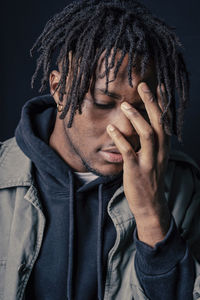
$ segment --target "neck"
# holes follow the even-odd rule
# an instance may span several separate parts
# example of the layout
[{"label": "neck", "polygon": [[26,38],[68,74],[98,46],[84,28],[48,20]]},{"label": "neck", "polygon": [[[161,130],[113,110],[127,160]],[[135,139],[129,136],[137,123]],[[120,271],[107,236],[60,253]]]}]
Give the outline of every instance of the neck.
[{"label": "neck", "polygon": [[74,171],[79,172],[87,172],[86,168],[84,167],[82,162],[80,158],[75,152],[75,151],[70,143],[69,139],[66,133],[65,132],[64,125],[64,121],[60,119],[58,115],[57,115],[54,128],[49,140],[49,146],[55,150],[60,156]]}]

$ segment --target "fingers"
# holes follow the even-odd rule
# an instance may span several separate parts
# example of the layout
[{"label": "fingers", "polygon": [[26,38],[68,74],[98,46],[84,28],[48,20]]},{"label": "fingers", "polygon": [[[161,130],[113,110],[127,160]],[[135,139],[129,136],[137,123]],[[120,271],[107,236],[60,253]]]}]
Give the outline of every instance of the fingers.
[{"label": "fingers", "polygon": [[138,92],[144,104],[149,118],[150,124],[148,122],[136,109],[127,102],[123,102],[121,106],[122,110],[133,126],[139,136],[140,140],[141,147],[140,151],[136,154],[134,150],[130,144],[123,135],[116,127],[109,125],[107,128],[107,130],[123,157],[125,163],[130,160],[134,163],[138,162],[144,166],[147,170],[153,168],[156,162],[163,162],[168,153],[169,147],[168,148],[170,138],[165,132],[163,124],[161,122],[161,118],[163,107],[162,94],[157,92],[158,101],[156,100],[153,94],[148,87],[146,83],[143,82],[138,85]]},{"label": "fingers", "polygon": [[165,156],[165,152],[168,150],[169,140],[169,136],[167,136],[164,129],[164,125],[161,122],[162,111],[161,98],[161,94],[159,94],[159,102],[161,106],[158,104],[152,93],[148,87],[146,83],[142,82],[144,83],[140,83],[138,87],[138,91],[145,105],[151,124],[152,127],[156,134],[158,146],[158,157],[159,155],[161,159]]},{"label": "fingers", "polygon": [[160,129],[162,129],[162,125],[160,121],[162,113],[162,112],[155,98],[155,97],[145,82],[143,82],[139,84],[138,88],[138,92],[142,100],[143,101],[150,120],[151,125],[154,129],[156,133],[161,135],[164,132]]},{"label": "fingers", "polygon": [[131,145],[122,134],[116,127],[110,124],[107,127],[107,131],[110,136],[114,142],[116,146],[122,155],[125,164],[126,163],[130,163],[131,162],[134,166],[137,162],[137,157],[135,152],[132,146]]},{"label": "fingers", "polygon": [[154,158],[155,149],[154,144],[155,142],[154,137],[154,133],[153,129],[150,125],[144,118],[136,109],[126,102],[122,102],[121,108],[125,114],[132,124],[134,128],[138,134],[140,138],[141,149],[140,152],[140,156],[142,156],[142,161],[143,165],[147,168],[151,168],[154,163]]}]

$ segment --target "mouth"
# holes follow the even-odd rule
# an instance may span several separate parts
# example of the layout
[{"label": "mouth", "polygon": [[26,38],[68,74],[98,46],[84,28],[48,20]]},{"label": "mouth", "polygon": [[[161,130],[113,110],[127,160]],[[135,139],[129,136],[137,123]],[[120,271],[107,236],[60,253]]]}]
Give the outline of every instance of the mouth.
[{"label": "mouth", "polygon": [[110,163],[121,163],[123,162],[123,158],[122,155],[117,148],[111,147],[113,148],[108,148],[100,150],[100,153],[101,155],[104,159],[105,160]]}]

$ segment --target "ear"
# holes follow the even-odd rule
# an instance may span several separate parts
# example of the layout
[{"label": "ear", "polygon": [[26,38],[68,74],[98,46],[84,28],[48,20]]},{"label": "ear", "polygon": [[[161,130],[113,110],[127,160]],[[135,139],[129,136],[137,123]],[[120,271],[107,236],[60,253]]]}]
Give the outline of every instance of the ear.
[{"label": "ear", "polygon": [[59,103],[59,87],[57,90],[58,85],[60,81],[61,75],[59,71],[53,70],[50,74],[49,78],[50,90],[51,94],[53,97],[56,103]]}]

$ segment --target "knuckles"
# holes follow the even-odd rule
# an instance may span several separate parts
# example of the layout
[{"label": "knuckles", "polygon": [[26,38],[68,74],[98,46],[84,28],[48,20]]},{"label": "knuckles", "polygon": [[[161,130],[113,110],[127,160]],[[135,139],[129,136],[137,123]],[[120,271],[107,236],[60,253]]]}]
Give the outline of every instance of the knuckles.
[{"label": "knuckles", "polygon": [[138,111],[133,108],[132,108],[129,113],[135,118],[138,118],[140,115]]},{"label": "knuckles", "polygon": [[152,129],[151,128],[147,130],[142,134],[142,135],[145,140],[148,141],[154,141],[154,133]]},{"label": "knuckles", "polygon": [[128,159],[129,157],[129,159],[134,157],[133,150],[132,148],[127,148],[124,150],[124,154]]}]

